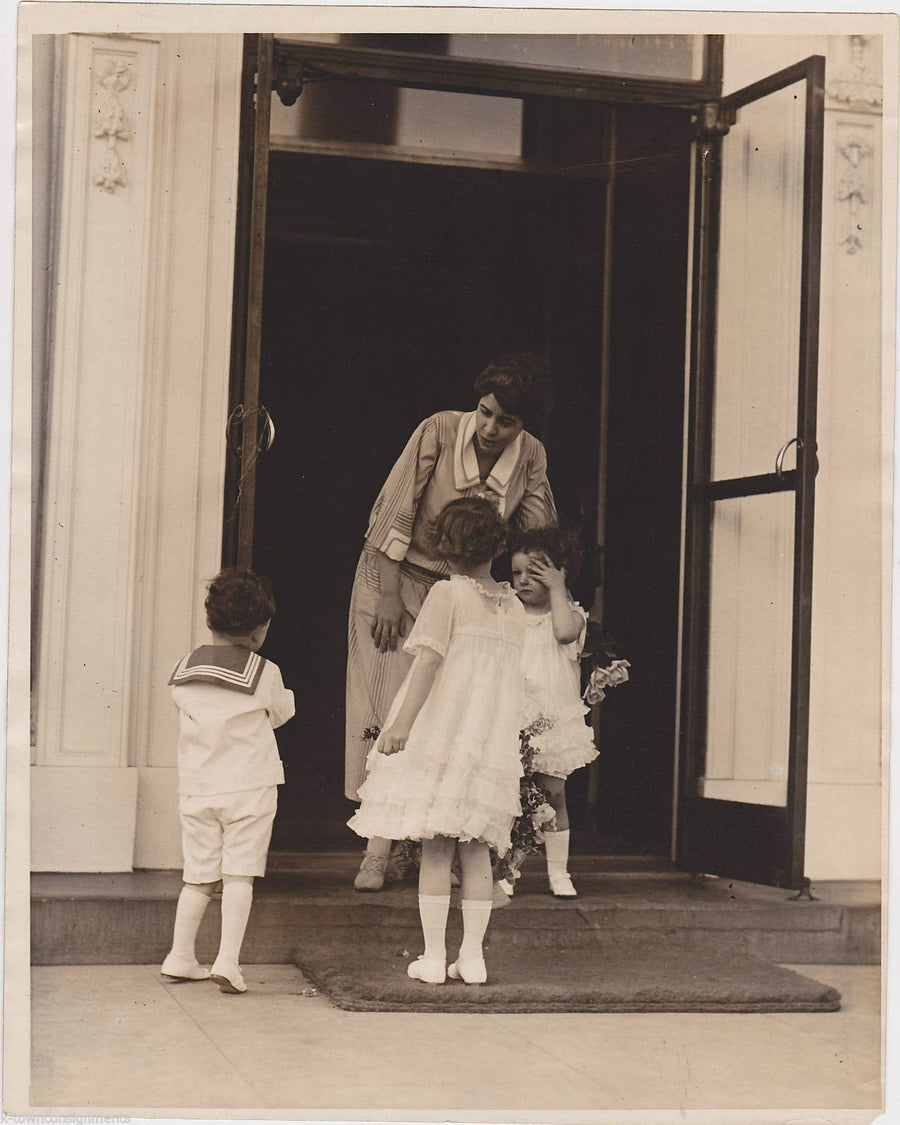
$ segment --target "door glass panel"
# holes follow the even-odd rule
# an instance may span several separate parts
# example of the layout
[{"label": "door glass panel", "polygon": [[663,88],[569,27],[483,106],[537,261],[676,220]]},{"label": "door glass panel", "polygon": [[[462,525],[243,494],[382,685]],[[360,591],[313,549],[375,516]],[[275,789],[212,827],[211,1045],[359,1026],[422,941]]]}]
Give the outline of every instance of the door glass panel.
[{"label": "door glass panel", "polygon": [[[716,376],[713,430],[713,479],[726,479],[773,472],[777,449],[797,433],[797,397],[800,323],[805,87],[801,81],[738,110],[738,120],[723,141],[722,193],[716,355]],[[784,468],[794,467],[793,451]]]},{"label": "door glass panel", "polygon": [[770,805],[786,805],[791,679],[791,641],[793,585],[794,492],[784,492],[718,501],[712,504],[709,651],[705,761],[697,792],[699,796]]},{"label": "door glass panel", "polygon": [[583,71],[593,74],[608,74],[661,79],[702,80],[705,36],[684,34],[640,35],[539,35],[491,34],[469,35],[425,34],[305,34],[301,36],[278,36],[281,41],[305,41],[463,58]]},{"label": "door glass panel", "polygon": [[274,92],[272,96],[271,140],[274,148],[306,143],[334,142],[342,145],[377,146],[382,150],[459,153],[515,160],[521,158],[523,106],[521,99],[431,90],[401,88],[392,83],[373,80],[335,81],[308,85],[293,107],[285,107]]},{"label": "door glass panel", "polygon": [[490,35],[449,35],[448,54],[455,56],[586,71],[595,74],[610,74],[696,80],[702,78],[704,35],[514,35],[494,34]]}]

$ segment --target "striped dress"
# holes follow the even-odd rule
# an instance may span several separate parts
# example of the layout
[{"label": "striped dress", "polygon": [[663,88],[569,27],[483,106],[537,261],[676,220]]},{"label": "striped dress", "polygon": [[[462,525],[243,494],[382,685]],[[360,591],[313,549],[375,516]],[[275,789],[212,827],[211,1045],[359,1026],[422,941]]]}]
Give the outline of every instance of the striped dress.
[{"label": "striped dress", "polygon": [[474,445],[476,414],[447,411],[431,416],[418,426],[390,473],[374,504],[354,581],[349,614],[346,701],[345,796],[355,801],[366,772],[366,755],[372,744],[364,734],[383,725],[389,708],[409,668],[413,657],[401,650],[379,653],[370,635],[380,588],[377,558],[379,552],[400,563],[400,594],[405,610],[403,634],[407,636],[430,587],[449,574],[447,564],[435,555],[428,539],[429,526],[446,503],[461,497],[482,496],[495,502],[501,515],[514,527],[522,530],[556,524],[556,509],[546,473],[546,455],[542,443],[524,431],[502,452],[486,481],[480,480]]}]

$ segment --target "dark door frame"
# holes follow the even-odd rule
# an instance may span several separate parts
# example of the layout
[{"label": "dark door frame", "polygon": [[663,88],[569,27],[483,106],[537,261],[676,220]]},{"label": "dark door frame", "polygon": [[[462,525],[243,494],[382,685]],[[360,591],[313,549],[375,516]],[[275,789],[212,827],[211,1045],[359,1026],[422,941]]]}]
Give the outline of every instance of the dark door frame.
[{"label": "dark door frame", "polygon": [[[681,107],[710,127],[701,141],[696,199],[692,360],[695,375],[691,403],[689,513],[727,493],[728,482],[711,482],[701,433],[711,402],[718,234],[720,123],[741,105],[770,91],[786,71],[722,99],[723,36],[706,36],[703,79],[696,81],[635,79],[339,45],[276,40],[272,35],[245,35],[230,394],[235,437],[226,472],[223,562],[251,565],[253,536],[254,465],[260,449],[259,356],[269,142],[270,90],[277,89],[283,100],[297,99],[305,82],[331,77],[379,79],[400,85],[503,96],[556,98]],[[792,655],[791,762],[787,810],[766,810],[761,840],[771,838],[791,861],[767,865],[761,881],[802,886],[806,795],[806,742],[808,730],[809,634],[813,496],[815,468],[815,379],[817,318],[805,315],[801,331],[801,416],[811,420],[812,429],[803,429],[796,471],[779,478],[778,488],[794,488],[797,498],[797,549],[795,561],[795,625]],[[681,861],[695,866],[701,859],[690,830],[703,822],[709,839],[717,840],[750,809],[766,808],[712,800],[701,802],[709,814],[697,819],[698,800],[688,796],[702,725],[701,687],[705,681],[704,598],[687,592],[702,570],[708,535],[703,520],[689,515],[685,559],[685,642],[691,689],[683,695],[680,721],[679,816],[674,822]],[[821,229],[821,137],[819,133],[818,156],[807,147],[804,187],[804,221],[807,231]],[[790,69],[808,80],[808,105],[822,106],[825,60],[815,58]],[[818,291],[819,243],[806,238],[802,268],[804,283]],[[739,496],[767,490],[768,483],[740,483]],[[761,868],[722,871],[736,877],[760,879]],[[717,870],[713,862],[700,862],[703,871]]]}]

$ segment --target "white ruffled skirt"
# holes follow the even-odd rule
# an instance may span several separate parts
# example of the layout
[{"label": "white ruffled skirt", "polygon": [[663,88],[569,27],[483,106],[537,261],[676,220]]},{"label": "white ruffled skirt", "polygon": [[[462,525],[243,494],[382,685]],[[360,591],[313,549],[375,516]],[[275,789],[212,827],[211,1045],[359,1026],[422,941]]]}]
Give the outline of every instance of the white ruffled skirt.
[{"label": "white ruffled skirt", "polygon": [[[539,717],[549,720],[553,725],[547,729],[531,736],[531,744],[534,749],[533,770],[552,777],[566,778],[574,771],[588,764],[598,757],[591,728],[586,725],[584,718],[589,709],[585,707],[568,710],[561,714],[542,712]],[[539,716],[531,715],[522,725],[526,726]]]}]

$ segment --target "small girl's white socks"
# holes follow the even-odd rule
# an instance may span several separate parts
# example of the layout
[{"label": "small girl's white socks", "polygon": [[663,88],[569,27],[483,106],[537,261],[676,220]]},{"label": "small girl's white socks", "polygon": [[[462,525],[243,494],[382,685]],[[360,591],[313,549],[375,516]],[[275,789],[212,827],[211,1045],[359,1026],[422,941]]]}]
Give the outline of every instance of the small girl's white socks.
[{"label": "small girl's white socks", "polygon": [[483,953],[483,941],[492,910],[492,899],[485,900],[463,900],[461,904],[463,919],[463,938],[457,959],[449,968],[448,972],[451,977],[464,980],[467,984],[480,984],[486,982],[487,976]]},{"label": "small girl's white socks", "polygon": [[223,886],[221,912],[221,936],[219,950],[210,974],[223,992],[245,992],[246,986],[238,967],[241,948],[252,904],[253,888],[252,883],[226,881]]},{"label": "small girl's white socks", "polygon": [[446,947],[445,943],[446,925],[449,911],[450,895],[430,895],[418,894],[419,911],[425,946],[424,953],[407,967],[408,976],[429,983],[442,984],[446,977]]},{"label": "small girl's white socks", "polygon": [[544,831],[544,842],[548,875],[551,892],[557,897],[577,897],[577,893],[567,870],[570,839],[570,830],[566,830],[556,832]]},{"label": "small girl's white socks", "polygon": [[181,889],[177,905],[172,947],[161,968],[163,974],[179,980],[198,980],[209,979],[209,971],[199,965],[196,959],[195,948],[196,935],[209,902],[209,897],[188,884]]}]

